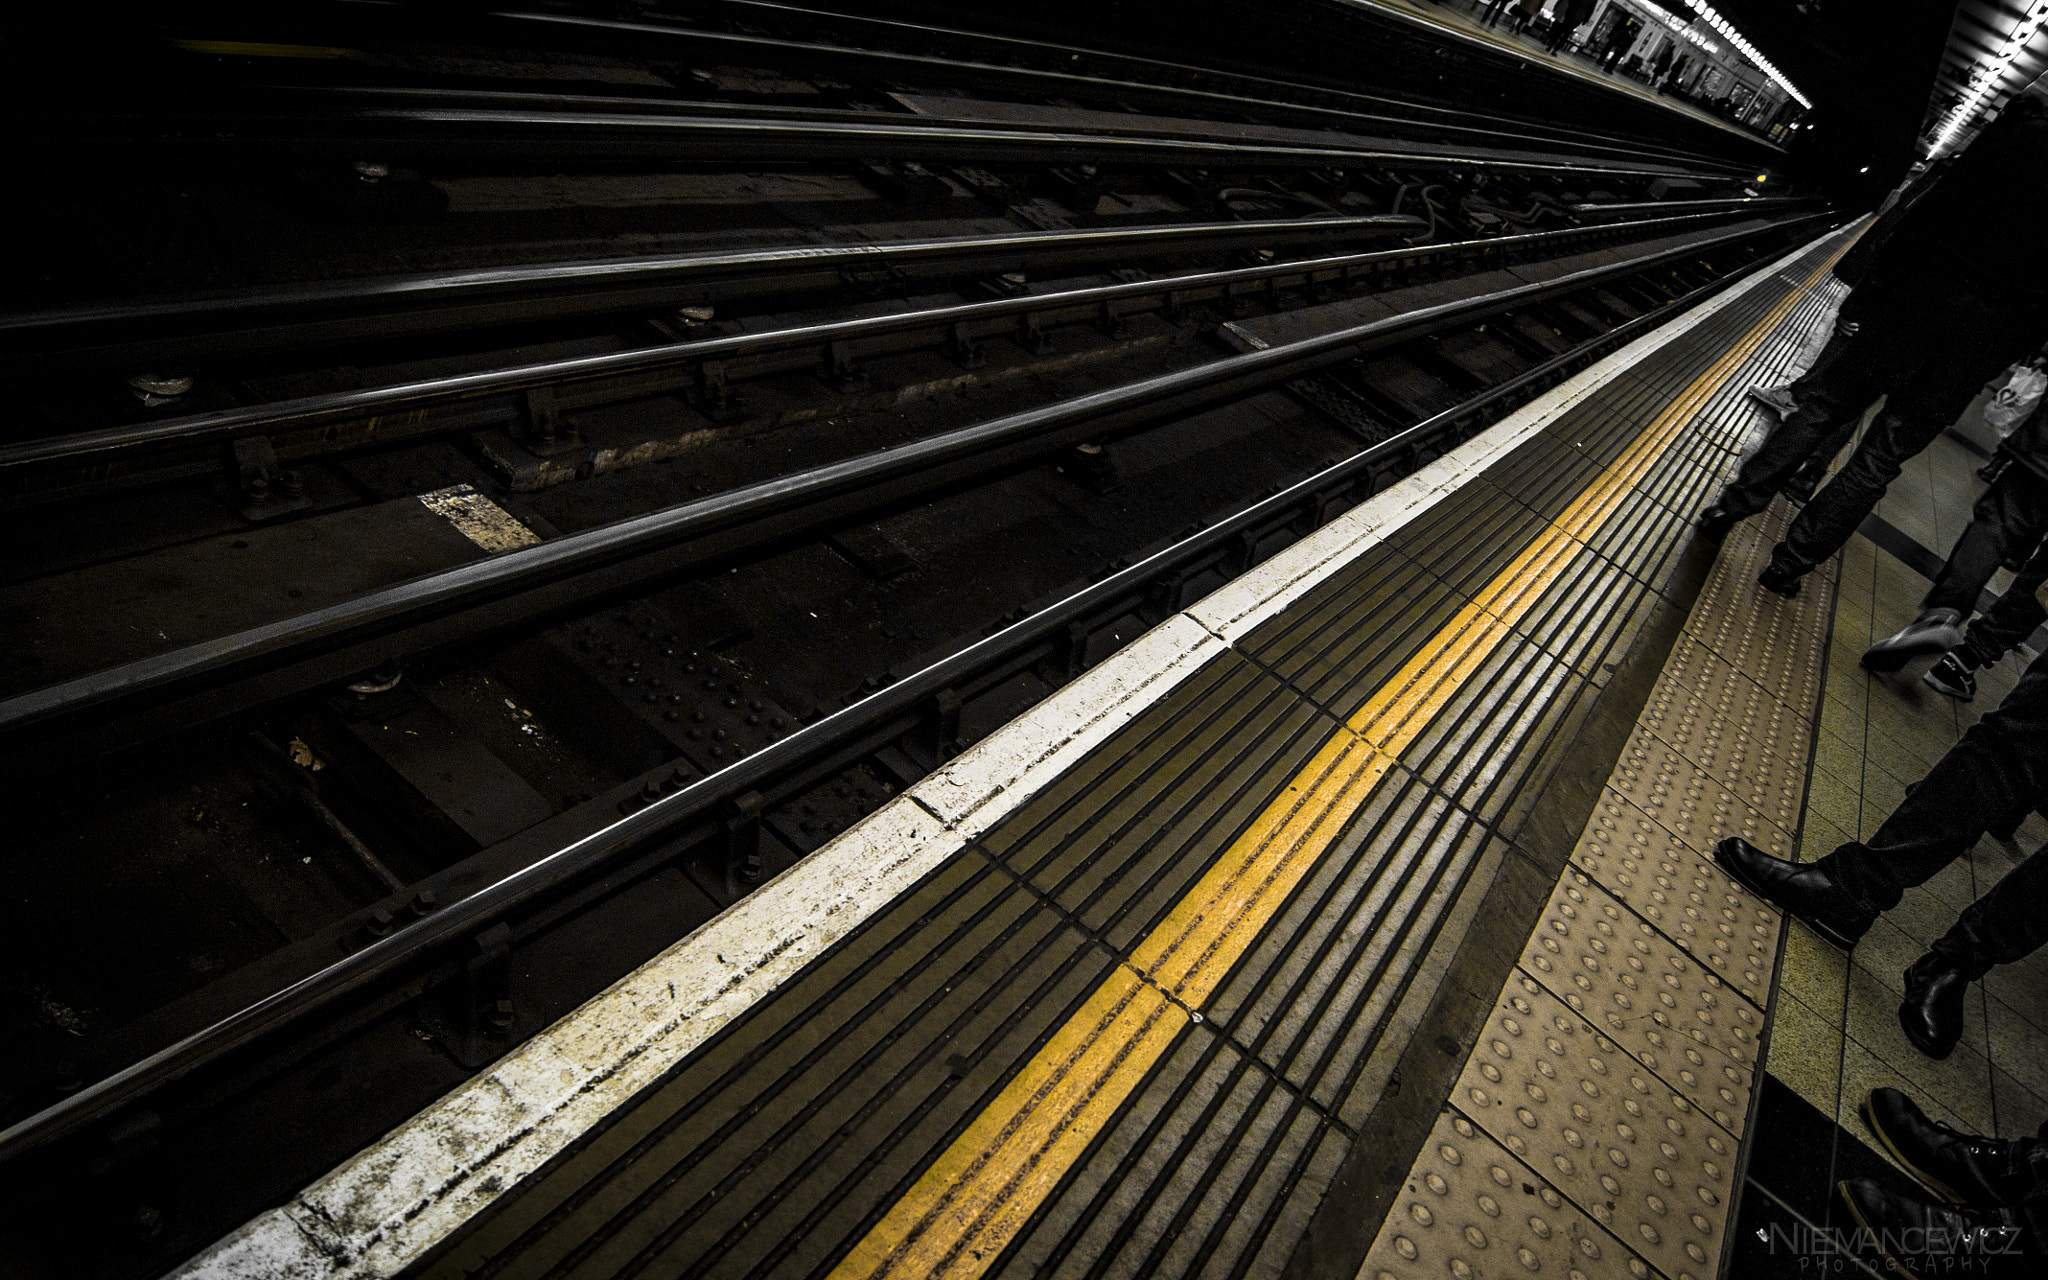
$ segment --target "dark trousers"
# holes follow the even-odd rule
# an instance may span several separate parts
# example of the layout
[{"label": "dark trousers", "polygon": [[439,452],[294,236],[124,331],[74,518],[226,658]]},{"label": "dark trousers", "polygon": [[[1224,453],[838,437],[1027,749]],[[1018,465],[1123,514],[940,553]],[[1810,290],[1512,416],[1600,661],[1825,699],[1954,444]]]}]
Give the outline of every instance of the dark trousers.
[{"label": "dark trousers", "polygon": [[[1843,415],[1836,427],[1813,439],[1810,453],[1780,485],[1808,496],[1820,485],[1832,460],[1853,437],[1860,414]],[[1827,371],[1851,344],[1858,329],[1857,323],[1838,318],[1829,339],[1811,366],[1785,388],[1798,404],[1822,389]],[[1763,500],[1770,500],[1768,490]]]},{"label": "dark trousers", "polygon": [[2048,1250],[2048,1121],[2044,1121],[2038,1129],[2035,1141],[2026,1147],[2024,1156],[2034,1184],[2022,1197],[2021,1214],[2030,1235],[2032,1247],[2037,1251]]},{"label": "dark trousers", "polygon": [[2048,481],[2017,461],[1975,502],[1972,521],[1965,527],[1923,601],[1922,609],[1951,608],[1966,618],[1974,611],[1980,594],[2008,555],[2036,549],[2048,529]]},{"label": "dark trousers", "polygon": [[2036,594],[2043,582],[2048,580],[2048,542],[2044,542],[2025,563],[2006,592],[1995,602],[1990,610],[1971,622],[1957,654],[1969,667],[1980,668],[1992,666],[2005,654],[2027,640],[2048,618],[2048,609],[2044,609]]},{"label": "dark trousers", "polygon": [[[1845,844],[1815,864],[1867,911],[1879,913],[1898,905],[1905,889],[1925,882],[1974,846],[1993,823],[2048,800],[2048,654],[2033,661],[2003,703],[1972,726],[1866,842]],[[1995,965],[2017,961],[2048,942],[2048,845],[2010,871],[1964,911],[1931,950],[1974,979]]]},{"label": "dark trousers", "polygon": [[2039,313],[1977,294],[1959,275],[1918,272],[1865,287],[1882,291],[1857,308],[1857,334],[1817,379],[1817,385],[1743,469],[1723,500],[1723,507],[1740,516],[1762,510],[1781,483],[1830,435],[1882,393],[1888,402],[1841,471],[1806,504],[1773,554],[1772,567],[1782,574],[1803,574],[1839,550],[1875,506],[1906,463],[1953,423],[1987,381],[2040,344]]}]

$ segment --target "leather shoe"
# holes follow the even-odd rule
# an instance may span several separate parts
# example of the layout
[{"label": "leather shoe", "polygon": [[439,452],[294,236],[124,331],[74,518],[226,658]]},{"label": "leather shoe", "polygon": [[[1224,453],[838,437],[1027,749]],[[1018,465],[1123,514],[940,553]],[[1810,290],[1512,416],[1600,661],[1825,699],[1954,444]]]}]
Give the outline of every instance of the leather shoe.
[{"label": "leather shoe", "polygon": [[1938,955],[1931,952],[1922,956],[1904,971],[1905,997],[1899,1009],[1899,1017],[1904,1034],[1923,1054],[1936,1059],[1946,1059],[1960,1039],[1964,1017],[1964,1000],[1971,979]]},{"label": "leather shoe", "polygon": [[1865,652],[1860,661],[1862,667],[1873,672],[1896,672],[1914,657],[1942,653],[1959,646],[1962,639],[1959,611],[1941,608],[1927,611],[1896,633],[1872,646]]},{"label": "leather shoe", "polygon": [[1827,941],[1845,950],[1852,950],[1876,916],[1859,908],[1844,890],[1835,885],[1817,866],[1776,859],[1736,836],[1720,841],[1713,850],[1714,861],[1748,891],[1768,901],[1809,925]]},{"label": "leather shoe", "polygon": [[1856,1178],[1838,1183],[1838,1191],[1856,1225],[1862,1229],[1861,1240],[1877,1250],[1896,1273],[1913,1280],[1962,1275],[2003,1280],[2025,1276],[2037,1277],[2040,1260],[2033,1256],[2017,1211],[2009,1209],[1987,1211],[1959,1210],[1887,1191],[1872,1179]]},{"label": "leather shoe", "polygon": [[1988,1210],[2003,1207],[2019,1207],[2021,1198],[2033,1183],[2018,1142],[1964,1133],[1927,1117],[1913,1101],[1898,1089],[1882,1087],[1871,1090],[1859,1108],[1864,1122],[1901,1165],[1927,1187],[1956,1205]]},{"label": "leather shoe", "polygon": [[1727,509],[1717,502],[1701,514],[1696,521],[1696,527],[1700,536],[1710,541],[1721,541],[1742,518]]},{"label": "leather shoe", "polygon": [[1760,572],[1757,580],[1759,585],[1770,592],[1788,598],[1796,597],[1800,590],[1803,573],[1781,569],[1774,560]]}]

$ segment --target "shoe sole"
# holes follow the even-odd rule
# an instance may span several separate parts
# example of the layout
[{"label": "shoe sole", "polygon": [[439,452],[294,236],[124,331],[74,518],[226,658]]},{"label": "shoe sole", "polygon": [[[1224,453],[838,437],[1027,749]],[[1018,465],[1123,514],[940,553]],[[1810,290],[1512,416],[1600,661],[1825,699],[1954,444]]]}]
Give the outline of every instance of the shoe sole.
[{"label": "shoe sole", "polygon": [[1868,1130],[1875,1135],[1897,1163],[1924,1186],[1957,1207],[1969,1207],[1969,1202],[1944,1182],[1925,1171],[1907,1157],[1899,1145],[1877,1120],[1867,1094],[1859,1104],[1859,1115]]},{"label": "shoe sole", "polygon": [[1873,1226],[1864,1216],[1857,1201],[1850,1193],[1847,1179],[1837,1183],[1838,1195],[1846,1207],[1851,1218],[1862,1231],[1875,1249],[1895,1272],[1907,1280],[1924,1280],[1920,1273],[1913,1270],[1884,1247],[1885,1235]]},{"label": "shoe sole", "polygon": [[1770,904],[1782,914],[1790,915],[1804,923],[1828,942],[1846,953],[1852,952],[1859,939],[1848,939],[1826,924],[1805,918],[1779,904],[1766,892],[1752,881],[1737,867],[1722,859],[1717,850],[1713,855],[1713,862],[1753,896]]},{"label": "shoe sole", "polygon": [[1973,701],[1974,691],[1966,691],[1942,682],[1935,677],[1933,670],[1922,674],[1921,680],[1923,684],[1941,694],[1959,702],[1966,703]]},{"label": "shoe sole", "polygon": [[1875,647],[1865,653],[1860,660],[1860,665],[1867,670],[1879,673],[1892,673],[1900,670],[1915,658],[1940,654],[1952,648],[1952,644],[1930,640],[1886,648]]}]

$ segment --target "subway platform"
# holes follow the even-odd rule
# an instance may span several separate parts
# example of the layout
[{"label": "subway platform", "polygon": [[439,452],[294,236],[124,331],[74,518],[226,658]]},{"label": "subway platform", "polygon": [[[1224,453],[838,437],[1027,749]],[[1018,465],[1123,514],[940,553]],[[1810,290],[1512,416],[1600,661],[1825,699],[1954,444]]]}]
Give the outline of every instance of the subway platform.
[{"label": "subway platform", "polygon": [[1554,52],[1532,35],[1516,32],[1510,19],[1488,26],[1481,19],[1479,7],[1439,0],[1348,0],[1353,3],[1453,37],[1469,44],[1504,50],[1585,83],[1638,98],[1750,140],[1761,140],[1761,135],[1640,82],[1602,69],[1598,59],[1569,46]]},{"label": "subway platform", "polygon": [[2038,968],[1982,983],[1963,1046],[1944,1064],[1920,1059],[1895,1028],[1898,972],[2019,849],[1993,843],[1891,915],[1850,963],[1718,874],[1707,855],[1723,835],[1809,859],[1876,825],[1908,785],[2018,673],[2010,658],[1967,708],[1855,665],[1863,646],[1913,615],[1927,556],[1944,554],[1976,462],[1963,441],[1941,441],[1847,550],[1789,602],[1757,591],[1753,578],[1792,510],[1784,501],[1713,547],[1691,525],[1761,423],[1744,389],[1781,380],[1840,297],[1826,273],[1862,223],[1804,246],[1617,353],[1182,611],[312,1186],[187,1263],[182,1276],[1314,1276],[1811,1274],[1811,1228],[1837,1224],[1833,1180],[1866,1172],[1906,1188],[1854,1115],[1864,1089],[1891,1083],[1955,1125],[2013,1134],[2048,1116]]}]

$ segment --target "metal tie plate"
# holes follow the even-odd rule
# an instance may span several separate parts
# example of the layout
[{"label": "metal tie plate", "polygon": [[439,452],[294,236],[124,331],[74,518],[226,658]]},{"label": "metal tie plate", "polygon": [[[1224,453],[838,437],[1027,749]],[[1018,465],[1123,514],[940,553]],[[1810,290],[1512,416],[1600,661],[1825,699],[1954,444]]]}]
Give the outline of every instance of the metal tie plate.
[{"label": "metal tie plate", "polygon": [[1569,872],[1554,890],[1524,951],[1523,966],[1541,984],[1653,1070],[1663,1073],[1695,1104],[1731,1133],[1739,1129],[1748,1107],[1764,1020],[1762,1014],[1704,967],[1578,872]]},{"label": "metal tie plate", "polygon": [[1551,1183],[1459,1114],[1440,1114],[1395,1208],[1389,1213],[1358,1274],[1360,1280],[1405,1280],[1420,1275],[1457,1277],[1520,1275],[1561,1277],[1565,1280],[1605,1280],[1623,1275],[1649,1280],[1649,1265],[1567,1199]]},{"label": "metal tie plate", "polygon": [[1573,854],[1572,862],[1606,890],[1658,928],[1760,1008],[1767,1002],[1781,918],[1771,906],[1749,894],[1709,861],[1704,852],[1690,848],[1613,791],[1605,789]]},{"label": "metal tie plate", "polygon": [[1509,1150],[1543,1173],[1565,1196],[1667,1276],[1679,1280],[1705,1280],[1714,1275],[1731,1203],[1736,1141],[1642,1061],[1638,1061],[1521,970],[1511,976],[1452,1096],[1452,1103]]}]

